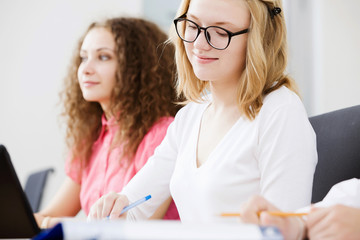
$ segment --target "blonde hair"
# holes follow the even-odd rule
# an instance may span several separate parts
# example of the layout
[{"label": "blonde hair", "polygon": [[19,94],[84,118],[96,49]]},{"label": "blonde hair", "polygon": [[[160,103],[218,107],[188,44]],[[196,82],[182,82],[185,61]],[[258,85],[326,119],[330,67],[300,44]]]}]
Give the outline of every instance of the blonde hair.
[{"label": "blonde hair", "polygon": [[[287,61],[287,51],[286,28],[284,17],[282,13],[272,17],[270,11],[276,7],[282,8],[282,4],[281,0],[243,0],[249,8],[251,18],[248,35],[246,55],[246,65],[241,77],[238,82],[237,91],[237,96],[239,109],[248,119],[253,120],[261,109],[264,97],[271,92],[283,86],[285,86],[297,94],[297,88],[295,83],[285,72]],[[177,93],[185,96],[188,101],[200,102],[204,100],[202,96],[203,91],[209,87],[209,82],[202,81],[195,76],[192,66],[187,57],[183,41],[178,37],[173,27],[170,32],[170,41],[172,41],[176,48],[175,56],[177,65]],[[190,0],[183,0],[176,15],[179,16],[187,12],[190,4]]]}]

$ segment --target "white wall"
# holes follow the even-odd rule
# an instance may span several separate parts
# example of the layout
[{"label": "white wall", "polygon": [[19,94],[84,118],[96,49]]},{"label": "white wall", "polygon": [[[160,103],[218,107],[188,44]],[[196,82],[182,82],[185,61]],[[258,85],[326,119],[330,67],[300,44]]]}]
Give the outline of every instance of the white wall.
[{"label": "white wall", "polygon": [[360,104],[360,13],[359,15],[360,4],[360,0],[321,0],[321,5],[319,5],[320,17],[319,31],[321,37],[317,45],[320,50],[319,64],[322,78],[317,91],[321,91],[321,97],[318,102],[316,110],[324,112],[345,107],[352,105]]},{"label": "white wall", "polygon": [[360,98],[358,93],[360,88],[360,16],[357,12],[360,7],[360,1],[356,0],[284,0],[286,9],[285,14],[287,19],[290,55],[289,62],[289,72],[295,79],[298,83],[307,110],[309,115],[315,115],[338,109],[360,104]]},{"label": "white wall", "polygon": [[311,6],[314,0],[284,0],[284,9],[283,13],[285,16],[287,24],[289,49],[289,55],[288,72],[296,81],[299,87],[301,97],[308,112],[312,112],[313,108],[312,83],[312,78],[314,71],[313,64],[314,66],[314,60],[312,56],[313,49],[312,44],[312,32],[313,26]]},{"label": "white wall", "polygon": [[122,15],[129,16],[143,16],[142,1],[138,0],[127,1],[123,0],[108,0],[104,1],[92,0],[75,1],[67,0],[50,1],[44,0],[14,0],[8,1],[0,0],[0,27],[1,31],[0,44],[0,71],[1,75],[0,84],[0,140],[8,149],[21,182],[24,183],[29,173],[48,167],[55,167],[56,171],[51,177],[46,192],[46,198],[56,192],[64,177],[63,169],[65,156],[64,128],[59,125],[59,116],[60,110],[58,94],[76,43],[81,35],[92,21],[101,19],[105,17]]}]

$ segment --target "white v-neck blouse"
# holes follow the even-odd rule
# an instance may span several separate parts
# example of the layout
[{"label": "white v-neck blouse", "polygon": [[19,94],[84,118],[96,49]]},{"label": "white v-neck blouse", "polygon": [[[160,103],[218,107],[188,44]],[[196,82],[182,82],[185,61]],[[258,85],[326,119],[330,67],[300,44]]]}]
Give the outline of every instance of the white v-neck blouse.
[{"label": "white v-neck blouse", "polygon": [[255,120],[251,121],[244,117],[239,118],[218,144],[211,152],[205,163],[198,167],[196,161],[196,150],[200,124],[202,116],[210,101],[202,103],[190,103],[179,111],[173,123],[169,126],[167,134],[147,163],[129,183],[122,192],[132,202],[151,193],[152,199],[129,211],[128,219],[136,220],[150,217],[161,203],[171,195],[176,203],[182,222],[203,222],[226,221],[218,215],[223,212],[238,212],[241,204],[254,194],[262,195],[283,210],[290,211],[310,204],[313,176],[317,162],[316,137],[302,103],[297,95],[284,86],[265,97],[263,105]]}]

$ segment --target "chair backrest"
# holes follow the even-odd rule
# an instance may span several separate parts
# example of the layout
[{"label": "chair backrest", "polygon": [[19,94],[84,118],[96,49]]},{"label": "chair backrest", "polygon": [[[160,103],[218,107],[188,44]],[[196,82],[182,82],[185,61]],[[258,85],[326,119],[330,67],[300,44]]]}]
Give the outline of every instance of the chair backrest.
[{"label": "chair backrest", "polygon": [[353,178],[360,178],[360,105],[351,107],[327,113],[309,118],[317,137],[318,163],[315,172],[312,193],[312,203],[320,201],[323,199],[333,185],[341,181]]},{"label": "chair backrest", "polygon": [[33,212],[38,212],[41,203],[43,192],[47,178],[49,172],[53,172],[54,170],[53,168],[49,168],[47,169],[35,172],[29,175],[26,182],[25,186],[24,191],[27,197],[32,208]]}]

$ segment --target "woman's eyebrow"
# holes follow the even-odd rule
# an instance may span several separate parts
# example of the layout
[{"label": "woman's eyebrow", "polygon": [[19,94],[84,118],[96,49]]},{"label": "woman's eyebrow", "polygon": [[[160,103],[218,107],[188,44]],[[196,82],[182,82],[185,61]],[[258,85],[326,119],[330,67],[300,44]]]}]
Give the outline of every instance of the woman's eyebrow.
[{"label": "woman's eyebrow", "polygon": [[[234,24],[230,22],[224,21],[217,21],[219,22],[215,22],[211,23],[212,26],[221,25],[230,25],[234,27],[239,27]],[[193,19],[197,21],[199,21],[199,18],[198,18],[190,13],[191,14],[187,14],[188,17],[192,17],[190,18]]]},{"label": "woman's eyebrow", "polygon": [[[114,53],[115,53],[115,50],[111,48],[104,47],[100,47],[102,48],[95,49],[96,52],[107,51]],[[89,51],[85,49],[80,49],[80,53],[86,53]]]},{"label": "woman's eyebrow", "polygon": [[102,47],[95,50],[97,51],[101,51],[105,50],[115,52],[115,50],[111,48],[106,47]]}]

